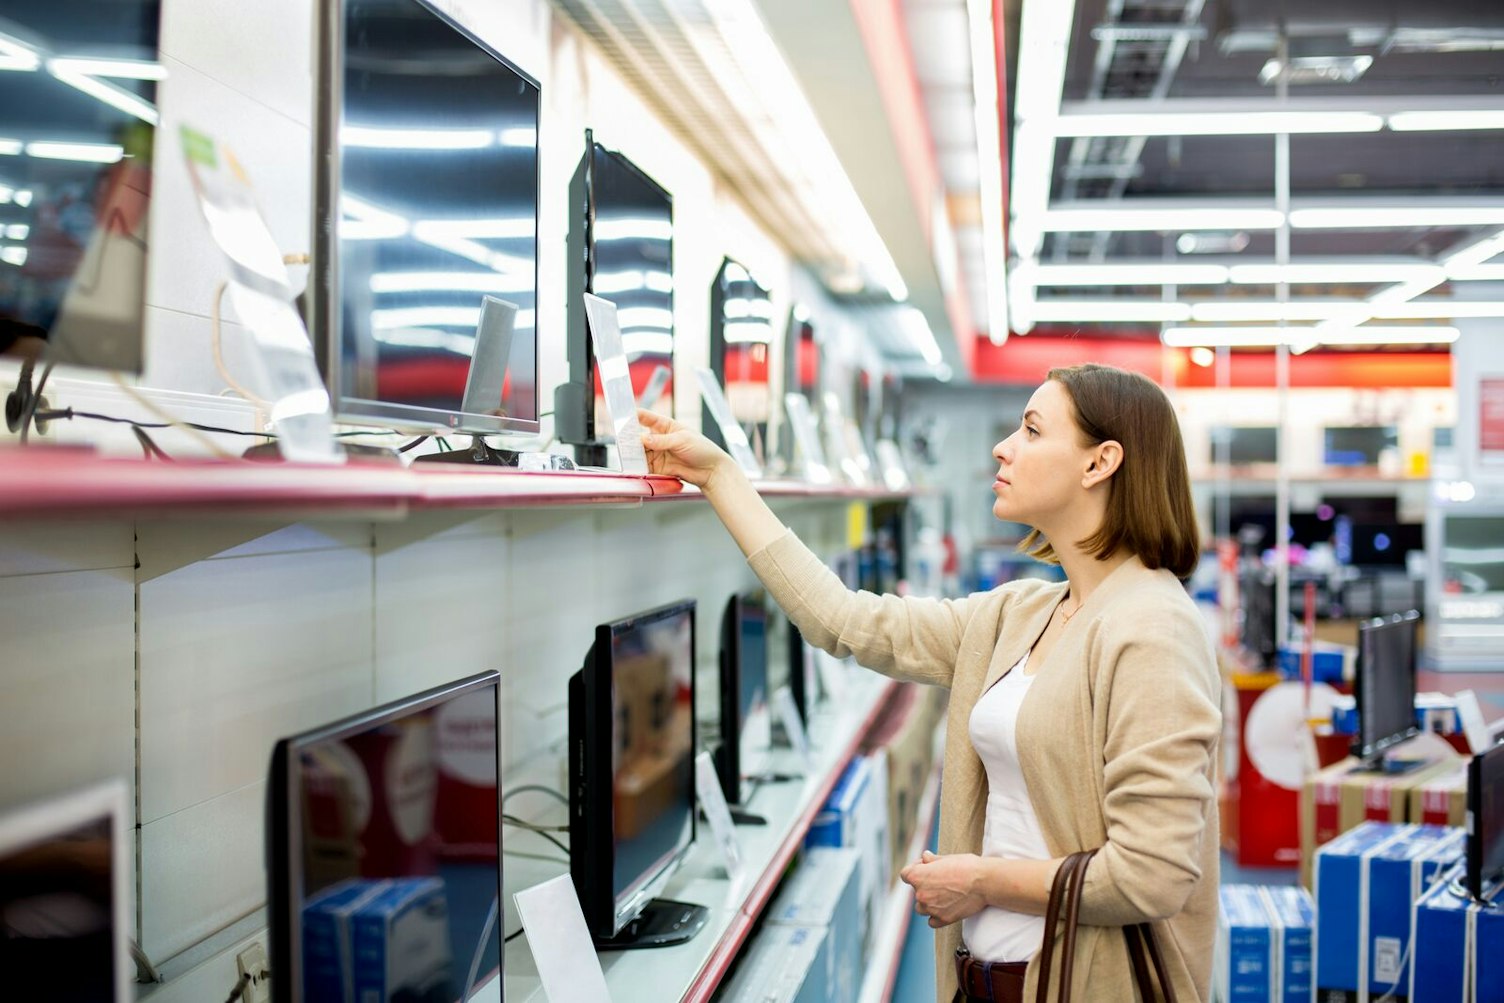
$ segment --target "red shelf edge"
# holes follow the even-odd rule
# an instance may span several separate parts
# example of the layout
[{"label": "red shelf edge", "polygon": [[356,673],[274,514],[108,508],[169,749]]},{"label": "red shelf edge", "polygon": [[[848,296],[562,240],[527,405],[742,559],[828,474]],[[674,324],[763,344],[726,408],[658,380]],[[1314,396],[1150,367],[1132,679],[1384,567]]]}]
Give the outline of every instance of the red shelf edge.
[{"label": "red shelf edge", "polygon": [[811,824],[899,685],[897,681],[889,680],[838,760],[818,789],[817,795],[796,821],[738,910],[738,916],[728,928],[681,999],[681,1003],[701,1003],[708,1001],[743,945],[754,923],[767,904],[787,865],[802,844]]}]

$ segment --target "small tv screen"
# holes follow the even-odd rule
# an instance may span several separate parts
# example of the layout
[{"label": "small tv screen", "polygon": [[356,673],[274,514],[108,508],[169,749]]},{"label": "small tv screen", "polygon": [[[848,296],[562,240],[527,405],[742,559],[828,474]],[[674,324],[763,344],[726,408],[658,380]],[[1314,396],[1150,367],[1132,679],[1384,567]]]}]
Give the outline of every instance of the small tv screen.
[{"label": "small tv screen", "polygon": [[274,998],[280,1003],[341,1003],[353,999],[467,1000],[473,987],[498,977],[502,962],[499,909],[502,871],[498,777],[498,673],[491,672],[461,680],[278,742],[274,748],[268,792],[269,917]]},{"label": "small tv screen", "polygon": [[125,783],[112,782],[0,814],[0,969],[5,972],[6,999],[46,1000],[50,1003],[126,1003],[136,997],[127,946],[136,922],[131,904],[134,844],[130,834]]},{"label": "small tv screen", "polygon": [[535,80],[428,0],[323,0],[316,138],[314,269],[310,283],[311,327],[321,345],[332,398],[341,417],[401,427],[495,433],[539,430],[537,248],[539,85]]},{"label": "small tv screen", "polygon": [[1448,514],[1442,519],[1442,591],[1449,594],[1468,595],[1504,592],[1504,515],[1470,515]]},{"label": "small tv screen", "polygon": [[1373,466],[1379,463],[1381,454],[1384,450],[1398,448],[1398,435],[1396,426],[1354,426],[1350,427],[1328,427],[1323,430],[1324,441],[1323,462],[1329,466]]},{"label": "small tv screen", "polygon": [[744,804],[750,792],[748,780],[766,772],[767,757],[771,742],[771,722],[768,674],[768,646],[769,618],[763,593],[759,590],[734,595],[728,602],[723,619],[720,684],[721,688],[721,741],[717,751],[717,762],[723,791],[729,803]]},{"label": "small tv screen", "polygon": [[144,362],[144,320],[154,139],[158,122],[158,89],[167,72],[159,58],[160,0],[0,0],[0,356],[140,373]]},{"label": "small tv screen", "polygon": [[[756,442],[765,438],[771,410],[770,357],[772,337],[772,304],[770,292],[739,262],[727,257],[723,262],[711,289],[710,346],[710,367],[721,382],[733,417],[748,430],[749,438]],[[724,446],[715,420],[706,406],[703,410],[702,429],[709,438]]]},{"label": "small tv screen", "polygon": [[1358,732],[1352,746],[1352,754],[1373,766],[1379,766],[1386,750],[1419,733],[1415,712],[1418,610],[1368,620],[1359,625],[1358,654],[1354,691],[1358,716]]},{"label": "small tv screen", "polygon": [[1504,880],[1504,744],[1499,744],[1476,756],[1469,762],[1467,816],[1469,820],[1466,848],[1466,876],[1468,889],[1475,899],[1484,900],[1486,896],[1498,897],[1498,884]]},{"label": "small tv screen", "polygon": [[652,902],[693,842],[695,830],[694,752],[694,671],[695,602],[683,601],[599,625],[585,665],[569,682],[571,871],[588,925],[599,943],[617,936]]},{"label": "small tv screen", "polygon": [[1226,463],[1234,466],[1278,462],[1278,428],[1271,426],[1247,427],[1215,426],[1210,431],[1210,460],[1214,463]]}]

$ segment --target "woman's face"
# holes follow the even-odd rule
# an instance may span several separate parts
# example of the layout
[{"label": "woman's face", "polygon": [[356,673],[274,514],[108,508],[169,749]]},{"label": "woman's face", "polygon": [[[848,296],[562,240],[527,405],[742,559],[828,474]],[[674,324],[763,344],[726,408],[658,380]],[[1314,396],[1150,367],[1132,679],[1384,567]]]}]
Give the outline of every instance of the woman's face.
[{"label": "woman's face", "polygon": [[1082,478],[1090,457],[1074,418],[1074,409],[1066,390],[1056,381],[1048,380],[1033,393],[1016,430],[993,448],[992,454],[1000,466],[993,485],[995,500],[992,511],[997,518],[1038,528],[1065,513],[1083,493]]}]

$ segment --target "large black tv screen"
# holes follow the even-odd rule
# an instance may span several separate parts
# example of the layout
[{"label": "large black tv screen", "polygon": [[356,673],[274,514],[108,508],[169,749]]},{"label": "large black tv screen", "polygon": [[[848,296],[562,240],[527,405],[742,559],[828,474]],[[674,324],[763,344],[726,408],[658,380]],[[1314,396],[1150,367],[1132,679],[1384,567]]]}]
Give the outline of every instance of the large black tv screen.
[{"label": "large black tv screen", "polygon": [[[539,83],[424,0],[326,0],[321,85],[328,93],[320,108],[316,207],[321,223],[315,238],[314,327],[325,344],[327,374],[340,416],[416,428],[453,428],[476,432],[537,431],[539,415],[537,376],[537,244]],[[488,297],[507,309],[486,311]]]}]

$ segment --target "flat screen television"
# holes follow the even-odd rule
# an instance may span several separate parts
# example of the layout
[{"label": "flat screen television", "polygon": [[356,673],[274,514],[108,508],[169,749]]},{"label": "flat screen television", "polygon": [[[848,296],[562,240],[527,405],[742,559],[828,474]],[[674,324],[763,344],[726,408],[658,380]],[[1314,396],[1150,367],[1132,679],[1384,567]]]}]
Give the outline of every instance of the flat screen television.
[{"label": "flat screen television", "polygon": [[0,0],[0,49],[6,65],[0,75],[0,337],[0,356],[136,372],[143,367],[149,209],[159,82],[167,75],[158,57],[161,0],[54,0]]},{"label": "flat screen television", "polygon": [[[806,307],[796,303],[791,307],[781,348],[781,385],[775,390],[781,403],[787,393],[798,393],[813,405],[817,393],[819,361],[819,349],[810,315]],[[790,471],[794,468],[796,453],[795,436],[785,410],[776,406],[772,411],[778,415],[777,456],[784,470]]]},{"label": "flat screen television", "polygon": [[1277,582],[1271,570],[1260,567],[1241,573],[1239,582],[1242,618],[1240,628],[1240,641],[1243,648],[1263,667],[1272,668],[1275,663],[1279,639],[1277,635],[1277,613],[1276,596]]},{"label": "flat screen television", "polygon": [[1442,541],[1441,558],[1442,592],[1448,595],[1465,596],[1504,595],[1504,540],[1504,515],[1447,513],[1442,519]]},{"label": "flat screen television", "polygon": [[[772,400],[769,363],[772,338],[772,296],[742,264],[730,258],[725,258],[711,287],[710,338],[710,367],[722,384],[732,415],[746,429],[749,439],[758,451],[766,438]],[[702,418],[702,429],[707,436],[724,448],[719,426],[706,406]]]},{"label": "flat screen television", "polygon": [[1419,611],[1413,610],[1371,619],[1358,624],[1358,651],[1354,692],[1358,717],[1358,730],[1352,744],[1352,754],[1362,762],[1363,768],[1376,771],[1396,772],[1406,768],[1403,764],[1385,762],[1387,750],[1420,733],[1415,712]]},{"label": "flat screen television", "polygon": [[[268,904],[273,996],[277,1003],[341,1003],[353,999],[469,1000],[474,987],[501,976],[501,816],[498,783],[498,674],[490,671],[420,693],[276,742],[271,760],[267,808]],[[389,974],[382,960],[401,957],[400,975]]]},{"label": "flat screen television", "polygon": [[1356,567],[1406,567],[1407,555],[1411,550],[1424,550],[1424,527],[1420,524],[1396,523],[1368,523],[1352,522],[1350,529],[1350,562]]},{"label": "flat screen television", "polygon": [[[615,304],[634,397],[642,405],[673,416],[674,315],[673,202],[671,194],[621,153],[607,149],[586,130],[586,150],[570,182],[566,277],[566,351],[569,379],[555,394],[555,420],[560,441],[577,446],[579,458],[587,465],[603,465],[605,438],[609,433],[603,389],[596,370],[582,295],[589,292]],[[652,402],[643,399],[650,384],[658,386]],[[653,379],[661,366],[667,369],[668,382]]]},{"label": "flat screen television", "polygon": [[812,650],[805,641],[798,627],[779,610],[770,606],[768,610],[768,633],[769,685],[771,692],[776,693],[780,686],[787,686],[801,721],[807,726],[818,694]]},{"label": "flat screen television", "polygon": [[[315,115],[315,219],[308,315],[337,415],[344,420],[416,430],[530,434],[539,431],[537,249],[539,83],[428,0],[321,0],[317,54],[318,100]],[[488,298],[506,307],[487,312]]]},{"label": "flat screen television", "polygon": [[695,602],[685,600],[598,625],[583,666],[568,682],[571,874],[589,930],[600,950],[663,946],[686,941],[702,928],[709,914],[702,906],[658,898],[692,845],[696,832],[694,692]]},{"label": "flat screen television", "polygon": [[1348,427],[1328,427],[1323,430],[1323,463],[1329,466],[1374,466],[1379,463],[1381,453],[1386,449],[1395,449],[1398,445],[1398,434],[1396,426],[1352,426]]},{"label": "flat screen television", "polygon": [[1215,426],[1210,429],[1210,462],[1239,466],[1264,463],[1272,464],[1278,461],[1278,428],[1273,426]]},{"label": "flat screen television", "polygon": [[763,593],[759,590],[735,594],[728,600],[722,618],[719,657],[720,703],[720,740],[716,748],[715,761],[721,786],[729,805],[746,805],[758,777],[766,773],[771,742],[771,723],[768,660],[769,617]]},{"label": "flat screen television", "polygon": [[1488,897],[1497,898],[1499,884],[1504,881],[1504,744],[1498,744],[1490,749],[1473,757],[1468,768],[1466,858],[1465,871],[1468,892],[1477,900],[1484,901]]},{"label": "flat screen television", "polygon": [[5,971],[5,997],[18,1000],[46,1000],[50,1003],[125,1003],[136,998],[128,945],[136,918],[132,903],[134,847],[126,784],[113,781],[0,814],[0,971]]}]

